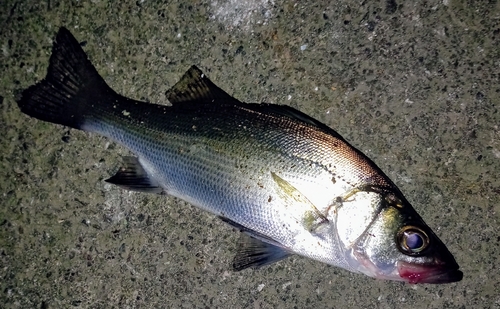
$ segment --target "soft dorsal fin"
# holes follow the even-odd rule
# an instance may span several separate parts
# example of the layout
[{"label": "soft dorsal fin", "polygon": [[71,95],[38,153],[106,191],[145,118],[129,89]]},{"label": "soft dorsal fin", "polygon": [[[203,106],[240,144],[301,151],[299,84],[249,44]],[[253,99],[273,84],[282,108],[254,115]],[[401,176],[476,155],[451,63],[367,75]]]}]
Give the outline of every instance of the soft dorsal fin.
[{"label": "soft dorsal fin", "polygon": [[193,65],[171,89],[167,91],[166,95],[168,100],[174,105],[184,102],[189,102],[195,104],[205,104],[215,102],[219,104],[236,103],[242,103],[234,98],[218,87],[197,67]]}]

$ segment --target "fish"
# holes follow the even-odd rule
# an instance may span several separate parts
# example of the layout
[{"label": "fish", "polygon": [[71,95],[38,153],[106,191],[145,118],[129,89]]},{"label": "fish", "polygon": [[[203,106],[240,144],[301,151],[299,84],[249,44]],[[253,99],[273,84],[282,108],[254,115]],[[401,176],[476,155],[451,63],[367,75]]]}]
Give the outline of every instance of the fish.
[{"label": "fish", "polygon": [[379,279],[418,283],[442,284],[461,281],[463,277],[455,258],[394,184],[371,160],[330,127],[290,106],[266,103],[245,103],[233,97],[217,86],[196,66],[192,66],[166,94],[169,104],[152,104],[125,97],[111,89],[92,64],[79,43],[69,30],[61,26],[54,40],[46,77],[23,91],[15,98],[21,112],[39,120],[102,135],[125,147],[135,155],[123,157],[123,165],[107,182],[128,190],[173,196],[211,213],[241,232],[232,267],[235,271],[266,266],[293,255],[297,255]]}]

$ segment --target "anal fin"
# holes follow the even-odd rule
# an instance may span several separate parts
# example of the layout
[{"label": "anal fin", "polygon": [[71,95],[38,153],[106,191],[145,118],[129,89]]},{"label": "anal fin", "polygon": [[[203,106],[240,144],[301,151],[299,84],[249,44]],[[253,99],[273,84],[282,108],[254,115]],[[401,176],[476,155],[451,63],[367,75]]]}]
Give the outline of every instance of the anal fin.
[{"label": "anal fin", "polygon": [[128,190],[150,193],[155,193],[159,194],[163,192],[162,188],[156,180],[150,177],[139,161],[136,157],[129,156],[123,158],[124,164],[116,174],[110,178],[105,181],[116,185]]}]

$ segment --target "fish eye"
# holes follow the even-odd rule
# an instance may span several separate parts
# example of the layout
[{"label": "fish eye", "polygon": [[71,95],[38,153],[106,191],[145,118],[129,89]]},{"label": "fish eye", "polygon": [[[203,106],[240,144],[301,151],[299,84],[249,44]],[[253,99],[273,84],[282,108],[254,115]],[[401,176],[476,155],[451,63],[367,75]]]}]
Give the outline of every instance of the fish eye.
[{"label": "fish eye", "polygon": [[404,253],[408,255],[419,255],[422,251],[428,247],[429,243],[429,238],[425,232],[419,228],[414,226],[404,226],[399,232],[397,236],[397,243],[400,250]]}]

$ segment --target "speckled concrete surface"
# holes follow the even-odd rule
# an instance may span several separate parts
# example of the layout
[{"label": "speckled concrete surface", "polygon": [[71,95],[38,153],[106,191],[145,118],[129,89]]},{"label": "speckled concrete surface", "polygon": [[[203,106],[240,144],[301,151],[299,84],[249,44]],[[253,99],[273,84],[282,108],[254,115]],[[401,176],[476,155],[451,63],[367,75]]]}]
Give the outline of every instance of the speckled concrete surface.
[{"label": "speckled concrete surface", "polygon": [[[443,308],[500,308],[499,232],[500,192],[500,112],[500,1],[443,0],[439,1],[310,1],[309,5],[299,1],[174,1],[168,4],[149,1],[31,1],[4,0],[0,8],[1,73],[0,78],[0,159],[0,308]],[[394,282],[379,281],[296,256],[258,271],[231,272],[230,264],[238,234],[212,216],[173,198],[126,192],[102,182],[117,170],[125,150],[101,137],[37,121],[20,113],[14,100],[15,94],[45,76],[52,39],[60,25],[68,27],[80,41],[86,42],[85,49],[103,77],[115,90],[129,97],[165,103],[165,92],[193,64],[199,65],[214,82],[242,101],[290,104],[331,126],[375,161],[390,176],[454,254],[465,275],[462,282],[446,285],[411,285]]]}]

